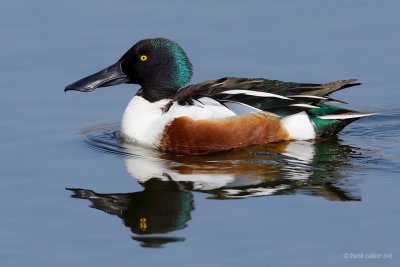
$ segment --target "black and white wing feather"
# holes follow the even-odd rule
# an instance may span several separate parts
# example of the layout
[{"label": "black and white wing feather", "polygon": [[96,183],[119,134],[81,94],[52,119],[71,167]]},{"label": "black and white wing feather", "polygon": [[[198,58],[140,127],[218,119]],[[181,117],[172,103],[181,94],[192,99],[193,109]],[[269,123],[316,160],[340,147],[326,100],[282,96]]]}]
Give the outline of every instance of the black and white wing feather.
[{"label": "black and white wing feather", "polygon": [[230,104],[243,105],[257,109],[281,115],[288,115],[317,107],[324,102],[332,101],[343,102],[327,97],[332,93],[342,89],[358,85],[361,83],[355,83],[356,79],[342,80],[325,84],[284,82],[276,80],[271,80],[259,78],[239,78],[227,77],[216,80],[211,80],[196,84],[189,85],[181,89],[175,96],[173,100],[182,105],[194,105],[200,98],[207,97],[212,98],[229,107]]}]

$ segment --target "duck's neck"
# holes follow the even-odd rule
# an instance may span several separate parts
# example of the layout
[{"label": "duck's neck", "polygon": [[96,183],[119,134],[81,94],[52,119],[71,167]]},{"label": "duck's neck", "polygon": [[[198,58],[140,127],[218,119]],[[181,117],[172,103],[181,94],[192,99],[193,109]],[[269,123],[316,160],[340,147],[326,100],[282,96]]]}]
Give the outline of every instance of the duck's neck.
[{"label": "duck's neck", "polygon": [[136,95],[143,97],[145,99],[150,102],[155,102],[164,99],[171,99],[174,97],[178,90],[178,88],[170,88],[168,87],[164,88],[148,86],[149,87],[143,87],[138,91]]}]

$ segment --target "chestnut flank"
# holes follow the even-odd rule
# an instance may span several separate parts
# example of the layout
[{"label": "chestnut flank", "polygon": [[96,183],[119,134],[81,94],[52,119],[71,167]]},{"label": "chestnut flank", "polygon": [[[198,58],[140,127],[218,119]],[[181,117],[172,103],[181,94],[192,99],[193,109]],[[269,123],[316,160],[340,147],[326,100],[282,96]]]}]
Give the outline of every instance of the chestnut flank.
[{"label": "chestnut flank", "polygon": [[262,144],[290,139],[288,133],[277,117],[264,113],[250,113],[231,117],[223,119],[195,120],[185,116],[179,117],[175,119],[170,123],[165,128],[158,146],[161,150],[179,153],[198,155],[224,151],[234,148],[244,147],[249,145]]}]

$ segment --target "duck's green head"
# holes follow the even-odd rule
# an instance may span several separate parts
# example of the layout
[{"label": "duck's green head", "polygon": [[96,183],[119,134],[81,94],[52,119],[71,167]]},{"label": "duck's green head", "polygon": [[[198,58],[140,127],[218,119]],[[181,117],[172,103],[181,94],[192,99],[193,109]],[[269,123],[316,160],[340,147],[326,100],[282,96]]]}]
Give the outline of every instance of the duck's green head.
[{"label": "duck's green head", "polygon": [[110,86],[123,83],[132,83],[141,85],[145,92],[147,90],[153,93],[157,90],[170,91],[179,89],[189,82],[192,76],[192,66],[185,52],[177,43],[165,38],[144,39],[137,43],[131,48],[114,64],[105,69],[67,86],[64,91],[73,90],[87,92],[92,91],[96,88]]}]

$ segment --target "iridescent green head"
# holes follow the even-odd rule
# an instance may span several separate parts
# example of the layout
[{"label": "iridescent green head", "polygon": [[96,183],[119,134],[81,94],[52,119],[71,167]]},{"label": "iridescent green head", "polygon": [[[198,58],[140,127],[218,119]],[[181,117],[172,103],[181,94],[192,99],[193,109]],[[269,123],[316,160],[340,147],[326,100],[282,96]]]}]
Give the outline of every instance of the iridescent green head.
[{"label": "iridescent green head", "polygon": [[185,52],[177,43],[165,38],[157,38],[153,39],[146,39],[138,42],[121,57],[122,71],[130,77],[130,82],[139,84],[145,88],[149,87],[170,88],[175,88],[179,89],[189,82],[192,76],[192,66]]},{"label": "iridescent green head", "polygon": [[110,86],[122,83],[131,83],[141,85],[146,96],[150,101],[155,101],[169,96],[185,85],[191,80],[192,74],[192,66],[189,59],[183,49],[177,43],[165,38],[144,39],[137,43],[124,54],[116,63],[105,69],[99,72],[82,79],[66,87],[66,90],[75,90],[88,92],[100,87]]}]

